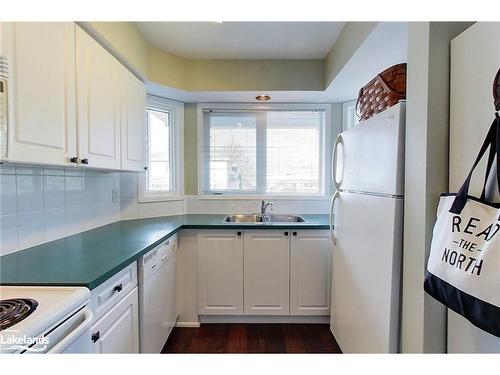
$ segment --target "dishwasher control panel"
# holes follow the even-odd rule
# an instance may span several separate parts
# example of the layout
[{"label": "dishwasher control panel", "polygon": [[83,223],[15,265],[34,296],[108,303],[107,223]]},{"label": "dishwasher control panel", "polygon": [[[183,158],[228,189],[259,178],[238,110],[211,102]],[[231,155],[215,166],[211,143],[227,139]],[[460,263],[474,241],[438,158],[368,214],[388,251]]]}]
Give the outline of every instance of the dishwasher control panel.
[{"label": "dishwasher control panel", "polygon": [[139,261],[138,274],[139,272],[139,280],[142,281],[148,278],[170,258],[176,252],[177,244],[177,237],[178,236],[174,235],[141,257]]}]

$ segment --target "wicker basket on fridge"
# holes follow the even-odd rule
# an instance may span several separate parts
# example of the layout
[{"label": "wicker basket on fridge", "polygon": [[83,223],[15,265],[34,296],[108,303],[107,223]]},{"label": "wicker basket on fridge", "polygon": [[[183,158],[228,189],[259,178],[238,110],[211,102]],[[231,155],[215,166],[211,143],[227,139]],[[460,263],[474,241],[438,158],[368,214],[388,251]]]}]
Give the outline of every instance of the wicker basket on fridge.
[{"label": "wicker basket on fridge", "polygon": [[406,99],[406,63],[393,65],[379,74],[367,84],[360,89],[356,106],[357,113],[361,121],[366,120],[378,113],[383,111],[387,108],[396,104],[401,100]]}]

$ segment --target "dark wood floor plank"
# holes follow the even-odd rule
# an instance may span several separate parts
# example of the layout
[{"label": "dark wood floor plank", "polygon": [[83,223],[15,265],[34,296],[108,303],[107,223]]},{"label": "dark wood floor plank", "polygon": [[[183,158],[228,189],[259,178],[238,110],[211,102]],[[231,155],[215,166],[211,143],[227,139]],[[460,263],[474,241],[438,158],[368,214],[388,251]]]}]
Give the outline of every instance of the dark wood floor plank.
[{"label": "dark wood floor plank", "polygon": [[246,353],[248,349],[248,331],[244,324],[231,324],[229,328],[229,336],[228,340],[227,353]]},{"label": "dark wood floor plank", "polygon": [[197,328],[174,328],[161,353],[298,353],[342,353],[327,324],[204,324]]}]

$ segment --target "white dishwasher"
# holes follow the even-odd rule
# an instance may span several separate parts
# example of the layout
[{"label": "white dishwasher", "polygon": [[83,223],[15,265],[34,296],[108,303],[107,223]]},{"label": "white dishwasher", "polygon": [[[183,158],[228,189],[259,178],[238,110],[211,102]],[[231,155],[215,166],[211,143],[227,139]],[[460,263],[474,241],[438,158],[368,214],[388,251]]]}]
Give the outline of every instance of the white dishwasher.
[{"label": "white dishwasher", "polygon": [[175,300],[175,272],[177,239],[175,235],[140,258],[138,267],[139,279],[139,315],[140,327],[139,331],[140,347],[140,353],[160,353],[177,320],[177,312]]}]

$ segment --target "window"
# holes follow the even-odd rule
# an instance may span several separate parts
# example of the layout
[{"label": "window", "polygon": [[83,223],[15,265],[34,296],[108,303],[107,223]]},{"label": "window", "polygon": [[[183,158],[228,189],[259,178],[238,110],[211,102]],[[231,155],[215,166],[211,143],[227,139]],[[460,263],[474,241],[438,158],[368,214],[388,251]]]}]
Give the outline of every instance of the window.
[{"label": "window", "polygon": [[147,125],[147,143],[146,153],[148,169],[144,175],[140,180],[140,201],[151,201],[175,199],[181,194],[182,188],[181,152],[182,144],[183,104],[155,96],[148,96],[148,100],[146,113]]},{"label": "window", "polygon": [[356,106],[357,100],[352,100],[354,101],[350,101],[342,103],[343,111],[343,117],[342,115],[343,122],[343,131],[347,130],[352,127],[358,124],[360,121],[356,111]]},{"label": "window", "polygon": [[203,194],[208,195],[303,195],[316,196],[325,194],[325,163],[326,157],[325,136],[328,106],[320,105],[295,105],[248,108],[242,109],[234,105],[226,105],[198,108],[202,117],[201,131],[202,135],[201,170],[201,183],[200,188]]}]

